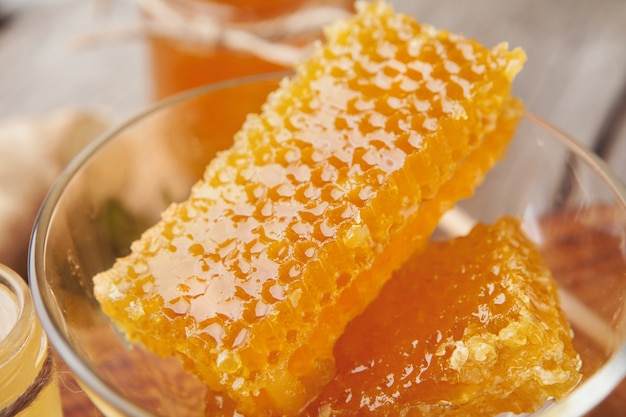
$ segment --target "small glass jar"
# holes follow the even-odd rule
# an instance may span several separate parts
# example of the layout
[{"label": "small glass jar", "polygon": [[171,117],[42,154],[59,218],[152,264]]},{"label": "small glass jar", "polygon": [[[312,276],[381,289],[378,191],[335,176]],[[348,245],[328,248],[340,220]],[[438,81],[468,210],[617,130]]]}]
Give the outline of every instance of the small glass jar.
[{"label": "small glass jar", "polygon": [[49,348],[47,338],[38,319],[34,309],[29,289],[22,277],[6,266],[0,264],[0,416],[38,417],[42,416],[51,417],[62,417],[62,406],[54,361]]},{"label": "small glass jar", "polygon": [[149,48],[154,85],[154,98],[159,99],[190,88],[238,77],[285,70],[308,55],[314,40],[321,39],[323,27],[340,18],[348,16],[353,12],[354,0],[137,0],[139,4],[147,26],[149,35]]}]

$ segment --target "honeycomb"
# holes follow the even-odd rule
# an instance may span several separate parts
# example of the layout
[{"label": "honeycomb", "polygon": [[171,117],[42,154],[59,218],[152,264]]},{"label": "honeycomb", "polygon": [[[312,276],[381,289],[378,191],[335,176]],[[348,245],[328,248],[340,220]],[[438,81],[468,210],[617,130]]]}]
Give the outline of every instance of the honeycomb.
[{"label": "honeycomb", "polygon": [[504,44],[488,49],[469,39],[419,23],[383,2],[358,3],[356,16],[328,26],[325,41],[268,98],[259,114],[250,115],[236,136],[232,147],[216,156],[207,167],[203,179],[192,188],[189,200],[169,206],[159,222],[132,244],[131,253],[94,278],[94,292],[103,309],[127,335],[162,356],[175,355],[212,390],[224,393],[246,415],[297,415],[336,373],[332,349],[348,321],[364,310],[391,275],[431,233],[437,222],[419,220],[420,208],[434,196],[494,128],[499,115],[510,100],[510,85],[526,59],[522,50],[509,51]]},{"label": "honeycomb", "polygon": [[380,294],[359,317],[350,322],[336,345],[337,374],[303,416],[357,416],[488,416],[506,412],[523,413],[536,411],[549,399],[559,399],[572,390],[581,379],[581,360],[572,345],[572,332],[559,306],[556,284],[534,245],[522,232],[517,219],[505,217],[492,225],[477,225],[468,236],[448,241],[429,244],[425,250],[411,258],[383,288]]},{"label": "honeycomb", "polygon": [[[459,167],[448,182],[442,186],[434,198],[423,203],[419,209],[419,217],[422,227],[429,229],[434,228],[442,214],[453,207],[454,202],[471,196],[476,186],[482,182],[487,172],[503,157],[523,110],[523,104],[515,99],[511,98],[504,108],[497,122],[496,129],[487,135],[479,148],[473,151]],[[242,415],[233,401],[218,392],[208,392],[206,396],[206,415],[214,417],[236,417]],[[387,315],[393,314],[393,304],[383,306],[377,301],[374,305],[384,309]],[[308,415],[314,415],[322,405],[318,404],[309,408]],[[418,242],[422,243],[429,239],[431,235],[422,235]],[[349,338],[350,342],[360,343],[367,345],[367,340],[356,340]],[[403,275],[404,266],[395,275]],[[322,411],[328,411],[329,407],[327,403]],[[410,359],[404,358],[407,364],[411,364]],[[391,323],[387,323],[388,328],[392,328]],[[422,306],[417,306],[415,311],[419,310]],[[365,320],[357,316],[357,320]],[[371,314],[378,314],[370,310]],[[349,336],[343,336],[345,340]]]}]

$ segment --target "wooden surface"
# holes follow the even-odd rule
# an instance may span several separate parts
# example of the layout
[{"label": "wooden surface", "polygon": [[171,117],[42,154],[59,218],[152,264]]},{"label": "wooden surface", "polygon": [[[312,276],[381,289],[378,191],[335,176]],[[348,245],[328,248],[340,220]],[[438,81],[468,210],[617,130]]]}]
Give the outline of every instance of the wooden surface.
[{"label": "wooden surface", "polygon": [[[532,111],[598,152],[607,161],[622,180],[626,180],[626,1],[620,0],[396,0],[391,2],[399,9],[440,27],[460,32],[490,45],[505,40],[526,50],[529,60],[515,87],[515,91]],[[144,107],[150,100],[150,82],[144,42],[140,37],[125,36],[137,23],[137,14],[133,0],[0,0],[0,120],[29,115],[36,115],[67,107],[91,108],[108,115],[115,121],[121,121]],[[64,371],[62,387],[67,416],[97,416],[98,412],[75,384],[68,373]],[[593,417],[623,415],[626,408],[626,382],[593,413]],[[91,35],[104,32],[108,35],[95,37]],[[100,43],[84,42],[98,38]]]}]

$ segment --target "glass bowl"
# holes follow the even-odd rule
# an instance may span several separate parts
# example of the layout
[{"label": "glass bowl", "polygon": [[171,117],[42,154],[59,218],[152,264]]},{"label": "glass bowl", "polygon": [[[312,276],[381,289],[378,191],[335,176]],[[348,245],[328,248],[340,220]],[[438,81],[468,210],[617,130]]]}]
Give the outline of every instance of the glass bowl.
[{"label": "glass bowl", "polygon": [[[191,91],[154,106],[94,142],[73,160],[49,192],[35,225],[30,248],[29,275],[36,308],[52,343],[90,398],[107,415],[146,416],[173,415],[202,415],[203,387],[183,371],[176,360],[159,358],[138,346],[130,346],[102,313],[92,291],[92,276],[112,265],[115,258],[126,253],[129,243],[158,218],[160,213],[170,202],[183,200],[208,160],[219,150],[227,147],[246,114],[256,110],[285,74],[276,74],[221,83]],[[581,416],[608,395],[626,374],[626,250],[626,194],[623,187],[597,157],[532,114],[525,114],[506,158],[491,172],[474,197],[463,202],[443,219],[438,234],[460,234],[475,221],[491,222],[505,214],[519,216],[528,234],[538,243],[559,284],[563,307],[575,331],[575,345],[583,360],[584,381],[570,396],[558,403],[546,405],[537,415]]]}]

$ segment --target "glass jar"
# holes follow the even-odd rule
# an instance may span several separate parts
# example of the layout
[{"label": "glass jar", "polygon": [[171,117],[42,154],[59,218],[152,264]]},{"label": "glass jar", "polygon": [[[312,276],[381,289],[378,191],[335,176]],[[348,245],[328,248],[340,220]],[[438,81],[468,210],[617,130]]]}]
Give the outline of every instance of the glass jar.
[{"label": "glass jar", "polygon": [[62,407],[54,361],[49,348],[47,338],[36,315],[29,290],[24,280],[10,268],[0,264],[0,416],[34,417],[39,416],[62,417]]},{"label": "glass jar", "polygon": [[262,73],[275,72],[289,68],[309,54],[312,42],[322,37],[322,28],[334,21],[352,14],[354,0],[138,0],[147,26],[155,99],[160,99],[183,90],[228,79]]}]

